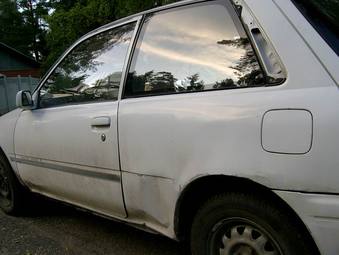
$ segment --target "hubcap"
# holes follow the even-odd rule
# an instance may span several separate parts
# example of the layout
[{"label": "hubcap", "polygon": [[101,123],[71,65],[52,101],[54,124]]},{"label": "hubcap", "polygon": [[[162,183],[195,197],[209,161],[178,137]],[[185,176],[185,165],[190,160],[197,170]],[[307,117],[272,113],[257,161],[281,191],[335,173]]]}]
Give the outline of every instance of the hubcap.
[{"label": "hubcap", "polygon": [[270,234],[263,229],[258,226],[254,223],[245,219],[233,219],[225,221],[216,225],[216,231],[214,231],[210,240],[211,242],[212,254],[227,255],[283,255],[276,241],[272,238]]}]

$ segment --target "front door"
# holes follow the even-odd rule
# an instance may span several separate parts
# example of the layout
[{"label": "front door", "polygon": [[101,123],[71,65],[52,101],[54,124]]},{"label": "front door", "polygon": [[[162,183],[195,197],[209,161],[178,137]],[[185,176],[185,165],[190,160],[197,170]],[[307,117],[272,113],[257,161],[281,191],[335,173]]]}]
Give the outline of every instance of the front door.
[{"label": "front door", "polygon": [[121,179],[118,146],[117,124],[118,96],[124,65],[131,40],[134,33],[135,22],[124,25],[95,34],[79,44],[61,61],[38,91],[39,96],[37,109],[22,112],[17,124],[15,134],[15,147],[16,159],[20,176],[28,185],[34,191],[108,215],[126,217],[124,207],[121,186]]}]

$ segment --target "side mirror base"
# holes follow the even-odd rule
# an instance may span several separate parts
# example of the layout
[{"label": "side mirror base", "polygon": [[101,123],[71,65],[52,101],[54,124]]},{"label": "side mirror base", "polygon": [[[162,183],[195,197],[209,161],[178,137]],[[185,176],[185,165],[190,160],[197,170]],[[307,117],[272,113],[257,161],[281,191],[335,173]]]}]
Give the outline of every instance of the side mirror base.
[{"label": "side mirror base", "polygon": [[31,93],[30,91],[19,91],[16,96],[16,106],[22,109],[27,110],[33,109],[34,105],[34,104]]}]

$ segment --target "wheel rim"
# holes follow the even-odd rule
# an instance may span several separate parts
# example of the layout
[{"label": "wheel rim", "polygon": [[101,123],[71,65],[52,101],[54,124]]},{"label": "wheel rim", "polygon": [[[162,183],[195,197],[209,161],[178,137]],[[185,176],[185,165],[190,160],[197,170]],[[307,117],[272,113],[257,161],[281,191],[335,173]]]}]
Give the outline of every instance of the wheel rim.
[{"label": "wheel rim", "polygon": [[4,167],[0,164],[0,203],[1,205],[6,207],[10,205],[11,203],[12,198],[12,194],[11,190],[10,183],[6,174],[5,171]]},{"label": "wheel rim", "polygon": [[283,255],[278,244],[268,232],[257,224],[249,220],[240,218],[231,218],[233,219],[224,220],[216,224],[209,239],[210,249],[210,254],[227,255]]}]

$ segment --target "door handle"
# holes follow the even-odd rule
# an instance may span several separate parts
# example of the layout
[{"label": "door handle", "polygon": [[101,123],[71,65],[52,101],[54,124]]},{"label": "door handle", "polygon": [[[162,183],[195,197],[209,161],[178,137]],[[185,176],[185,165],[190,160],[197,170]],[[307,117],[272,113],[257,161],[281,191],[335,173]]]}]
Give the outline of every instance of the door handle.
[{"label": "door handle", "polygon": [[111,123],[111,121],[110,117],[96,117],[94,118],[93,118],[91,122],[91,126],[95,128],[95,127],[100,128],[110,127]]}]

